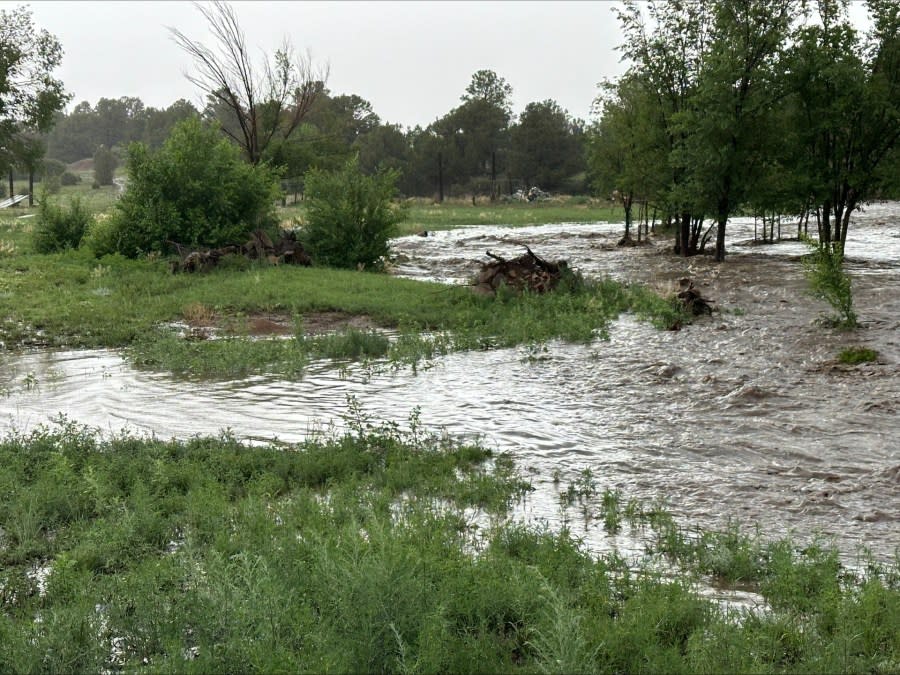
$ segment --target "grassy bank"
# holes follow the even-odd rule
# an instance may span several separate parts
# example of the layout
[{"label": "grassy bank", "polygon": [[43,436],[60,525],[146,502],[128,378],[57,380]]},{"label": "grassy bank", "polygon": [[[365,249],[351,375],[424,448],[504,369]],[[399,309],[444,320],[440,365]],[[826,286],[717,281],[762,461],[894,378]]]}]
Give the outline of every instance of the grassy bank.
[{"label": "grassy bank", "polygon": [[[559,197],[549,201],[535,202],[492,203],[484,199],[474,204],[465,200],[447,200],[442,203],[421,199],[407,201],[408,219],[400,225],[401,234],[413,234],[425,230],[430,231],[477,225],[499,225],[516,227],[554,223],[587,223],[599,221],[622,222],[624,217],[621,207],[616,207],[606,201],[583,197]],[[304,214],[303,202],[299,202],[281,209],[281,216],[284,221],[303,222]]]},{"label": "grassy bank", "polygon": [[[580,504],[603,512],[607,529],[636,525],[653,531],[645,560],[626,561],[616,555],[592,556],[564,532],[553,533],[503,522],[509,507],[527,488],[507,458],[425,435],[415,421],[407,434],[390,425],[376,428],[357,416],[347,436],[314,440],[295,447],[246,447],[226,437],[174,442],[118,437],[106,440],[70,424],[0,441],[0,649],[2,672],[223,671],[410,672],[895,672],[900,666],[900,579],[897,568],[875,570],[862,579],[840,567],[833,552],[813,547],[800,552],[786,542],[767,544],[735,532],[688,537],[661,510],[620,505],[616,494],[593,492],[584,480],[568,491]],[[769,608],[732,614],[696,593],[695,583],[713,569],[758,591]],[[657,573],[659,559],[668,560],[673,573]]]},{"label": "grassy bank", "polygon": [[[82,249],[49,255],[30,254],[31,219],[12,219],[0,220],[0,241],[7,242],[0,254],[0,339],[7,350],[24,346],[71,347],[128,347],[135,363],[151,368],[218,377],[235,377],[262,371],[298,375],[309,358],[364,358],[384,356],[407,364],[447,351],[511,346],[556,339],[585,342],[604,332],[610,320],[623,311],[635,311],[666,325],[678,314],[671,303],[646,291],[607,281],[583,286],[572,292],[535,296],[484,298],[467,289],[394,278],[389,276],[327,269],[253,265],[240,260],[203,275],[171,274],[166,261],[156,259],[128,260],[114,255],[98,260]],[[392,328],[401,337],[392,343],[368,330],[349,332],[338,338],[318,337],[305,330],[317,313],[334,313],[365,318],[370,328]],[[225,329],[228,340],[191,341],[179,339],[165,324],[181,321],[196,322],[199,315]],[[291,327],[294,340],[253,340],[251,324],[258,315],[275,315]]]}]

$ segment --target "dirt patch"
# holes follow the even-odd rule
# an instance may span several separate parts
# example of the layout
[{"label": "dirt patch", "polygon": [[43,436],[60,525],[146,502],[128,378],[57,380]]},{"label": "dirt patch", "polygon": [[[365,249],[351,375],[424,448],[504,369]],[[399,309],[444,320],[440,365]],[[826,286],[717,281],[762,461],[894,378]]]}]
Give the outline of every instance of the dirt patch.
[{"label": "dirt patch", "polygon": [[[183,311],[183,316],[192,337],[211,337],[215,335],[247,335],[260,337],[294,334],[296,326],[294,318],[286,313],[270,312],[253,313],[245,316],[221,316],[200,305],[192,305]],[[315,335],[352,329],[359,330],[372,330],[379,326],[367,315],[354,315],[341,312],[324,311],[307,313],[299,319],[305,335]]]},{"label": "dirt patch", "polygon": [[350,329],[361,330],[372,330],[379,326],[369,317],[365,315],[353,315],[340,312],[313,312],[302,315],[302,326],[305,334],[318,334]]}]

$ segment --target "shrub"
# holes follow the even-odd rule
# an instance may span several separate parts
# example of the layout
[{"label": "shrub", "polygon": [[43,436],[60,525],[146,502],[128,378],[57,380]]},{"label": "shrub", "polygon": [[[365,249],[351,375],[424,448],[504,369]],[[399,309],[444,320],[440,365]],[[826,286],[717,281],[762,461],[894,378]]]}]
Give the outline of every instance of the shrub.
[{"label": "shrub", "polygon": [[114,171],[118,165],[118,160],[111,150],[102,145],[97,148],[94,157],[94,187],[113,184]]},{"label": "shrub", "polygon": [[130,257],[153,251],[168,252],[174,248],[173,241],[185,245],[214,247],[243,242],[250,233],[273,222],[274,200],[277,195],[276,174],[265,165],[252,166],[243,161],[238,148],[223,137],[215,127],[203,125],[198,118],[188,118],[176,126],[159,151],[151,152],[145,144],[135,143],[129,147],[127,162],[129,177],[128,188],[116,204],[115,225],[119,238],[119,252]]},{"label": "shrub", "polygon": [[33,245],[36,252],[41,253],[50,253],[72,248],[77,248],[89,225],[93,219],[91,214],[84,206],[79,198],[75,197],[70,203],[68,209],[57,204],[46,198],[42,199],[37,220],[33,234]]},{"label": "shrub", "polygon": [[69,171],[65,171],[60,177],[60,181],[61,185],[66,186],[73,186],[81,183],[81,178],[80,176]]},{"label": "shrub", "polygon": [[838,356],[839,362],[850,365],[877,361],[878,357],[878,352],[871,349],[860,347],[850,347],[841,351]]},{"label": "shrub", "polygon": [[89,224],[82,238],[82,246],[87,247],[97,258],[120,251],[120,243],[122,238],[120,232],[121,222],[109,214],[98,214]]},{"label": "shrub", "polygon": [[389,251],[389,239],[397,233],[396,225],[406,217],[406,209],[390,204],[397,192],[396,183],[400,173],[395,170],[380,171],[374,175],[365,175],[360,171],[357,158],[353,158],[341,169],[329,172],[315,169],[308,171],[304,179],[307,221],[301,233],[302,243],[317,264],[342,268],[367,268],[380,269]]},{"label": "shrub", "polygon": [[66,164],[60,160],[51,158],[43,158],[43,176],[50,178],[54,177],[59,178],[66,172]]},{"label": "shrub", "polygon": [[813,251],[803,259],[805,273],[810,286],[810,291],[813,296],[828,302],[838,314],[831,319],[836,325],[846,328],[854,328],[858,325],[856,315],[852,307],[851,277],[843,270],[843,245],[839,242],[813,242],[807,238],[806,243]]}]

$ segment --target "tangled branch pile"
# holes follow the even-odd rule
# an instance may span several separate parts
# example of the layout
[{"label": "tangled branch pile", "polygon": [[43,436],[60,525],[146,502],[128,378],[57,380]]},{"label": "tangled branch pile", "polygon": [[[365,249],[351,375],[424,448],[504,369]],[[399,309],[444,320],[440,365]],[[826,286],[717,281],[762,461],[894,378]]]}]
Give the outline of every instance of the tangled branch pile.
[{"label": "tangled branch pile", "polygon": [[564,275],[569,273],[568,262],[563,260],[552,263],[542,259],[525,246],[526,253],[510,260],[505,259],[488,251],[487,255],[493,260],[484,264],[476,278],[474,288],[475,292],[486,295],[494,295],[502,285],[519,292],[526,291],[537,293],[544,293],[556,289]]},{"label": "tangled branch pile", "polygon": [[234,245],[211,249],[199,249],[186,247],[176,242],[171,242],[177,250],[180,259],[171,263],[172,272],[204,272],[216,267],[223,258],[229,255],[241,255],[250,260],[267,260],[272,264],[290,264],[308,266],[312,264],[311,259],[297,239],[295,233],[288,231],[283,232],[278,242],[273,244],[271,239],[263,230],[256,230],[242,247]]}]

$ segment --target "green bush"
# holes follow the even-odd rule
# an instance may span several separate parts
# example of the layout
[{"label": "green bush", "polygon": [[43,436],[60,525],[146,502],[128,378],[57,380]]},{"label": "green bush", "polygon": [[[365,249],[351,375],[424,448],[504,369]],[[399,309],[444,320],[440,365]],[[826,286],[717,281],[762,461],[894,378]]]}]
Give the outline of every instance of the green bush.
[{"label": "green bush", "polygon": [[78,175],[68,171],[65,171],[60,177],[60,181],[61,185],[66,186],[73,186],[81,183],[81,177]]},{"label": "green bush", "polygon": [[86,231],[93,219],[91,214],[78,197],[74,197],[67,208],[59,205],[46,198],[42,199],[37,220],[33,234],[33,245],[36,252],[41,253],[50,253],[78,247]]},{"label": "green bush", "polygon": [[389,251],[389,239],[397,233],[396,225],[406,217],[406,210],[390,202],[397,192],[396,184],[400,173],[395,170],[380,171],[374,175],[365,175],[359,170],[358,159],[354,158],[347,162],[343,168],[328,172],[315,169],[308,171],[304,179],[307,220],[301,234],[302,243],[317,264],[334,267],[356,269],[380,269]]},{"label": "green bush", "polygon": [[43,177],[53,177],[60,178],[66,171],[66,164],[60,160],[52,158],[44,158],[42,162],[43,166]]},{"label": "green bush", "polygon": [[111,150],[102,145],[97,148],[94,157],[94,187],[113,184],[114,172],[118,164],[118,160]]},{"label": "green bush", "polygon": [[207,246],[214,247],[243,242],[253,230],[271,225],[278,188],[275,173],[265,165],[252,166],[243,161],[237,147],[221,136],[217,129],[203,124],[195,117],[177,124],[159,152],[151,152],[145,144],[133,143],[128,150],[127,166],[129,177],[128,189],[117,202],[114,227],[117,231],[119,252],[131,258],[150,251],[169,252],[174,249],[174,242],[190,246]]},{"label": "green bush", "polygon": [[862,363],[875,362],[878,358],[878,352],[874,350],[862,347],[850,347],[841,351],[838,356],[838,361],[843,364],[854,365]]},{"label": "green bush", "polygon": [[120,224],[118,219],[111,217],[107,214],[100,214],[89,223],[82,239],[82,245],[88,248],[97,257],[119,252],[121,239],[120,232]]},{"label": "green bush", "polygon": [[843,270],[843,244],[839,242],[813,242],[807,238],[806,243],[812,250],[811,254],[803,258],[805,274],[810,285],[810,291],[813,296],[828,302],[838,314],[831,319],[836,325],[846,328],[855,328],[858,324],[853,307],[850,276]]}]

